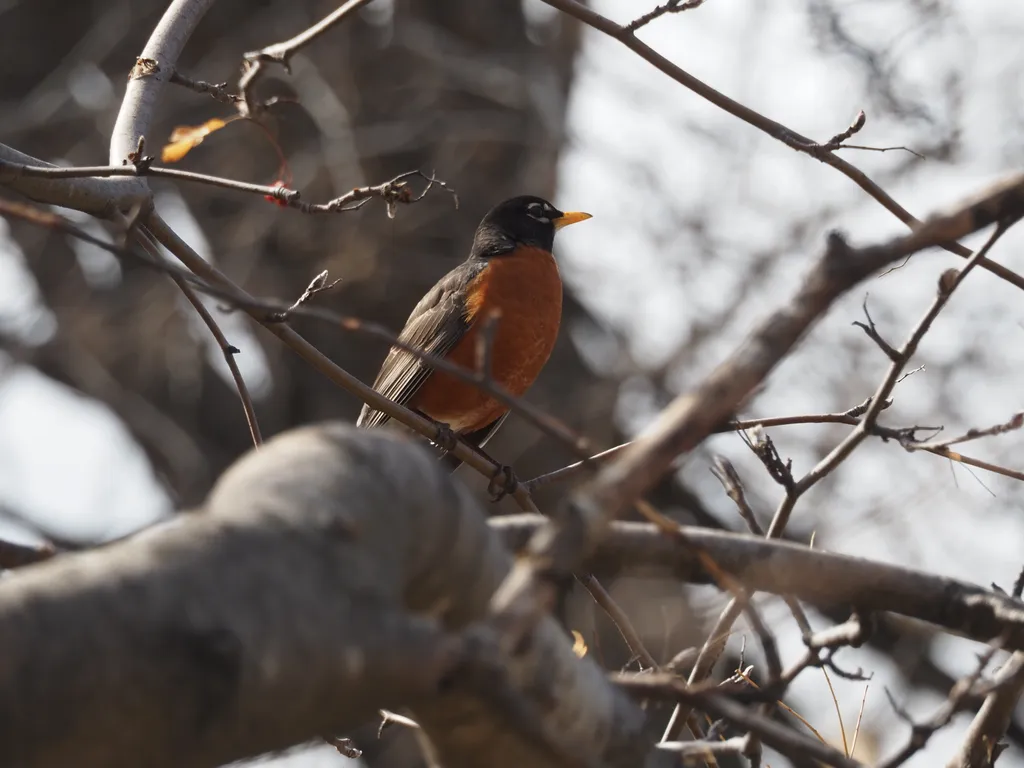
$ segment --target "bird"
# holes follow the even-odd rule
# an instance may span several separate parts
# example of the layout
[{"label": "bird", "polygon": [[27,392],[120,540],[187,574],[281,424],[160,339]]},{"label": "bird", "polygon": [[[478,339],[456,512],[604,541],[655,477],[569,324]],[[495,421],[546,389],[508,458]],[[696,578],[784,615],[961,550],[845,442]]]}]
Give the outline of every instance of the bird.
[{"label": "bird", "polygon": [[[555,232],[592,216],[580,211],[563,212],[541,197],[525,195],[505,200],[490,210],[478,224],[468,258],[440,279],[413,308],[397,340],[401,344],[472,370],[477,370],[478,340],[484,325],[494,323],[488,332],[490,380],[520,398],[536,380],[554,348],[561,322],[562,282],[552,250]],[[372,386],[376,392],[433,420],[444,432],[449,431],[480,452],[508,416],[509,408],[472,384],[440,371],[434,371],[426,361],[397,346],[392,346]],[[356,427],[369,429],[385,425],[390,417],[364,403]],[[502,475],[514,486],[510,468],[500,465],[494,476]],[[445,459],[453,472],[462,462],[449,454]]]}]

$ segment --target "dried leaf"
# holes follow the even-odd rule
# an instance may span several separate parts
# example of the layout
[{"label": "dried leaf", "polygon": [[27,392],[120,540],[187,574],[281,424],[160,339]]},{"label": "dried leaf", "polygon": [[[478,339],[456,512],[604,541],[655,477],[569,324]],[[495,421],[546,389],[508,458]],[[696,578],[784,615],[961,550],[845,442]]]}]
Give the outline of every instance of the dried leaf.
[{"label": "dried leaf", "polygon": [[575,630],[571,630],[572,634],[574,638],[573,651],[578,658],[583,658],[586,654],[588,650],[583,637],[582,634]]},{"label": "dried leaf", "polygon": [[170,143],[163,147],[161,158],[163,162],[170,163],[179,161],[192,149],[200,144],[206,136],[224,127],[230,120],[226,121],[218,118],[214,118],[201,125],[197,126],[178,126],[171,132]]}]

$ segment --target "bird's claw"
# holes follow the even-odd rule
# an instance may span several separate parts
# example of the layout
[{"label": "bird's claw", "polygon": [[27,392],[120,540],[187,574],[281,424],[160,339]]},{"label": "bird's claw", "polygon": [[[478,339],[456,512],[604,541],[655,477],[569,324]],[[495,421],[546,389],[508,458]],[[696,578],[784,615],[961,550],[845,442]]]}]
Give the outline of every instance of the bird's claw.
[{"label": "bird's claw", "polygon": [[454,450],[457,442],[457,438],[455,433],[447,423],[439,422],[435,422],[437,429],[437,434],[433,441],[440,449],[448,453]]},{"label": "bird's claw", "polygon": [[498,465],[495,470],[488,484],[487,490],[492,502],[496,503],[509,494],[514,493],[518,486],[519,482],[512,468],[506,465]]}]

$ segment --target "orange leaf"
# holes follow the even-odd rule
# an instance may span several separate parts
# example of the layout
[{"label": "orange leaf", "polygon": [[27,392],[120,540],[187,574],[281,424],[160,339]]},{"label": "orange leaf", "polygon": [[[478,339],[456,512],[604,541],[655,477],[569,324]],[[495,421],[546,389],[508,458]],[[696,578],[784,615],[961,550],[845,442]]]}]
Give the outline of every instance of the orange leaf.
[{"label": "orange leaf", "polygon": [[231,119],[226,121],[218,118],[214,118],[201,125],[197,126],[181,126],[175,127],[170,136],[170,143],[164,146],[161,156],[162,162],[171,163],[179,161],[192,149],[200,144],[206,136],[224,127]]},{"label": "orange leaf", "polygon": [[582,634],[575,630],[571,630],[574,639],[573,652],[579,658],[583,658],[586,654],[588,650]]}]

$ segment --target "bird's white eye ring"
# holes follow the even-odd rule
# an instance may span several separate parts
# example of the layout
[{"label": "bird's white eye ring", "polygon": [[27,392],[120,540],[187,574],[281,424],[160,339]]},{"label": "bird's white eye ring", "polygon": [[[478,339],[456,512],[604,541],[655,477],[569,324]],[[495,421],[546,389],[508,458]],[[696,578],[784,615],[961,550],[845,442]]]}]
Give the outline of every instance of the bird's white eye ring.
[{"label": "bird's white eye ring", "polygon": [[532,202],[527,205],[527,212],[531,217],[543,222],[547,223],[551,221],[549,214],[553,212],[552,206],[537,202]]}]

